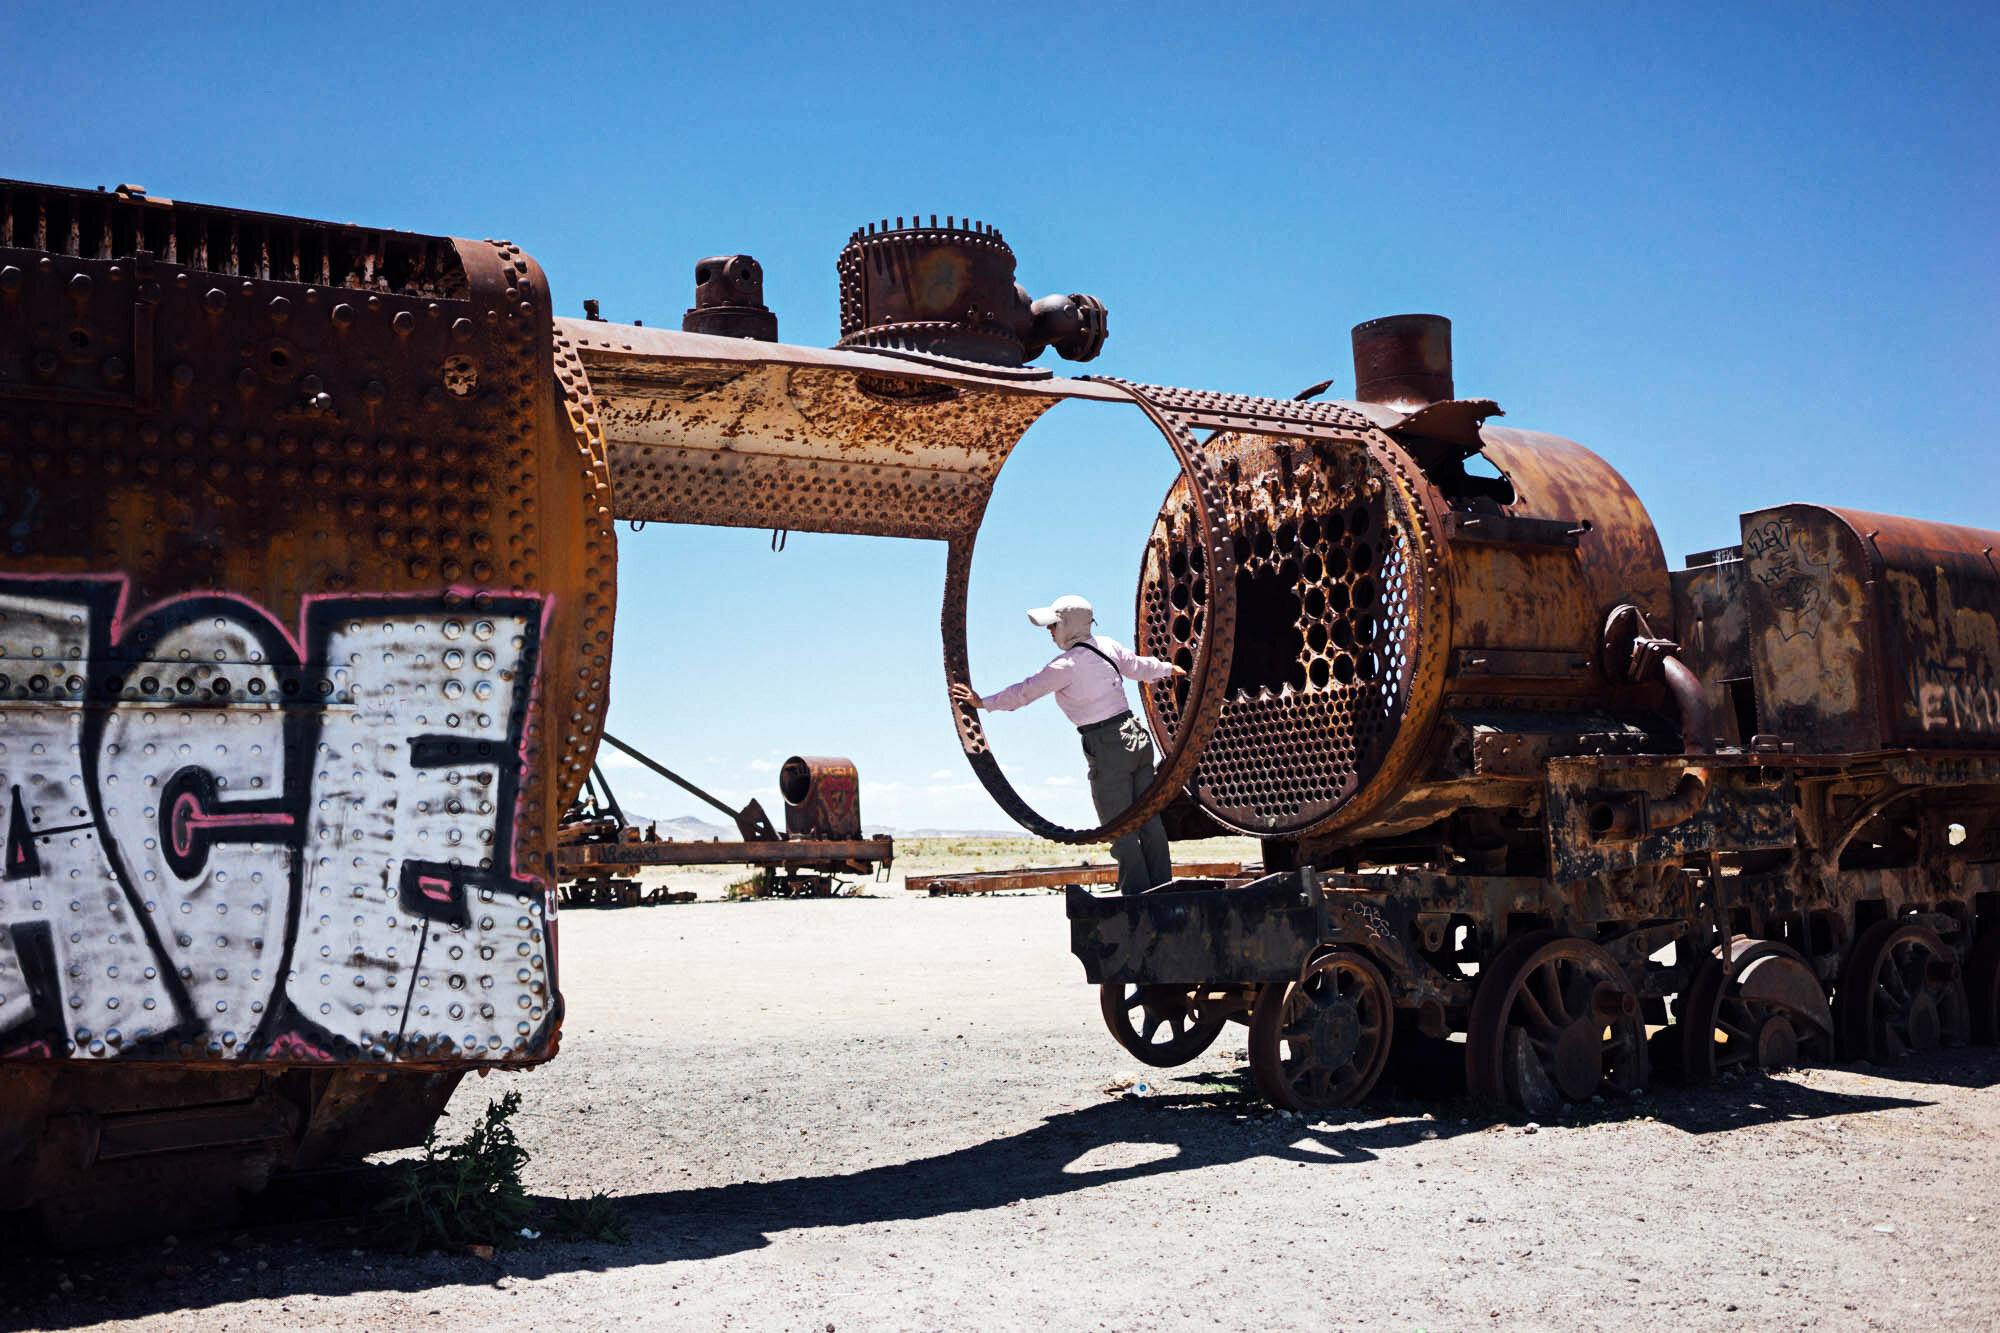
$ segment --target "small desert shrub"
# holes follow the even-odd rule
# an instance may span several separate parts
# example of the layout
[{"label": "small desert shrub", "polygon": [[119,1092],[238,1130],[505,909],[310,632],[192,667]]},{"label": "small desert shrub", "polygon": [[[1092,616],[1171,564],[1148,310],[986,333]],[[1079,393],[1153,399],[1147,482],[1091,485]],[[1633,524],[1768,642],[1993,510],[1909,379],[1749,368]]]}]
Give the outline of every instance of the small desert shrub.
[{"label": "small desert shrub", "polygon": [[768,869],[764,869],[732,882],[725,887],[724,895],[727,900],[736,901],[766,897],[770,891],[771,873]]},{"label": "small desert shrub", "polygon": [[427,1137],[422,1158],[410,1163],[400,1183],[380,1207],[387,1216],[386,1239],[410,1252],[475,1244],[498,1245],[516,1239],[533,1218],[534,1206],[521,1183],[520,1172],[529,1159],[508,1122],[520,1107],[520,1093],[512,1091],[488,1104],[480,1122],[461,1141],[440,1147],[435,1126]]},{"label": "small desert shrub", "polygon": [[629,1227],[617,1204],[604,1192],[600,1191],[583,1198],[563,1198],[552,1201],[549,1207],[548,1231],[561,1237],[623,1245],[630,1239]]}]

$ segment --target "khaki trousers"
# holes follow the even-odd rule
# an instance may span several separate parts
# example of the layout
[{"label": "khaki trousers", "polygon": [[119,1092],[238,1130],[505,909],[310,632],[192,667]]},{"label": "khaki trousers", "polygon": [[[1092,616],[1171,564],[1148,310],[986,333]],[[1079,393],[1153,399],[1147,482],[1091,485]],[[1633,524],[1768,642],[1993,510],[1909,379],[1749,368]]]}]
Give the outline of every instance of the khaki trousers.
[{"label": "khaki trousers", "polygon": [[[1106,822],[1130,808],[1150,784],[1154,770],[1154,751],[1151,739],[1137,717],[1128,714],[1119,726],[1100,726],[1081,735],[1091,793],[1100,822]],[[1156,816],[1138,829],[1113,842],[1110,849],[1119,868],[1118,888],[1121,893],[1134,894],[1168,881],[1173,876],[1168,844],[1162,821]]]}]

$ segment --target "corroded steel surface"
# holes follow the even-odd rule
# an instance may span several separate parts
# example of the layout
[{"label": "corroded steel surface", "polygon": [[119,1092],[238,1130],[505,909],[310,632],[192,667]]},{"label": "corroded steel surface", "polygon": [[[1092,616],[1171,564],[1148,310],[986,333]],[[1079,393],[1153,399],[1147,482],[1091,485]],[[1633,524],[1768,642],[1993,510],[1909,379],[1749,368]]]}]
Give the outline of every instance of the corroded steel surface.
[{"label": "corroded steel surface", "polygon": [[[1574,547],[1506,536],[1491,541],[1462,526],[1454,531],[1454,646],[1458,651],[1457,675],[1455,694],[1529,693],[1571,697],[1602,695],[1605,684],[1597,663],[1598,640],[1607,612],[1621,603],[1635,604],[1656,625],[1672,624],[1666,560],[1649,516],[1625,480],[1595,452],[1559,436],[1490,426],[1480,429],[1481,455],[1501,473],[1513,495],[1497,507],[1510,520],[1536,520],[1574,532]],[[1472,668],[1466,654],[1488,649],[1553,653],[1558,655],[1509,679],[1507,670]],[[1569,667],[1570,657],[1587,658],[1587,667]]]},{"label": "corroded steel surface", "polygon": [[615,572],[607,476],[585,383],[555,347],[546,285],[532,261],[506,242],[453,241],[86,192],[0,184],[0,475],[9,545],[0,584],[0,700],[6,866],[0,888],[0,1056],[23,1059],[461,1064],[552,1055],[560,1013],[549,919],[554,817],[581,779],[603,703]]},{"label": "corroded steel surface", "polygon": [[1051,347],[1070,360],[1089,361],[1099,353],[1108,334],[1104,304],[1080,294],[1050,296],[1031,303],[1015,279],[1015,254],[995,227],[947,216],[942,226],[934,213],[926,225],[921,217],[867,224],[853,233],[838,259],[842,347],[912,351],[1005,367],[1019,366]]},{"label": "corroded steel surface", "polygon": [[1743,547],[1760,731],[1813,752],[2000,745],[2000,570],[1993,561],[2000,533],[1852,510],[1792,504],[1743,515]]},{"label": "corroded steel surface", "polygon": [[[1273,836],[1325,833],[1389,818],[1428,823],[1432,803],[1462,804],[1463,792],[1437,789],[1482,772],[1476,764],[1422,772],[1450,707],[1540,711],[1549,733],[1576,734],[1568,715],[1609,705],[1645,705],[1658,689],[1616,686],[1599,667],[1598,633],[1611,606],[1635,601],[1665,618],[1670,610],[1664,561],[1649,520],[1624,480],[1587,449],[1557,437],[1487,427],[1475,441],[1503,476],[1496,485],[1434,462],[1435,442],[1406,434],[1401,416],[1385,431],[1363,405],[1311,404],[1319,415],[1310,439],[1287,435],[1268,423],[1221,434],[1204,444],[1228,474],[1228,522],[1237,558],[1241,627],[1218,726],[1191,789],[1205,812],[1230,829]],[[1175,484],[1146,548],[1139,589],[1139,650],[1174,661],[1192,656],[1212,582],[1188,553],[1186,487]],[[1185,707],[1179,686],[1144,691],[1156,728],[1171,730]]]},{"label": "corroded steel surface", "polygon": [[1555,879],[1568,883],[1707,853],[1790,849],[1796,840],[1797,786],[1789,774],[1776,768],[1712,765],[1704,759],[1684,759],[1679,765],[1658,756],[1636,756],[1626,760],[1569,758],[1549,760],[1545,820],[1550,842],[1550,867]]},{"label": "corroded steel surface", "polygon": [[[1347,438],[1303,441],[1278,436],[1225,434],[1207,443],[1225,473],[1240,629],[1216,731],[1193,785],[1202,809],[1228,827],[1274,836],[1317,828],[1387,768],[1396,779],[1438,704],[1439,652],[1446,636],[1438,588],[1436,517],[1401,479],[1415,471],[1392,442],[1372,432],[1366,419],[1350,414]],[[1190,549],[1185,485],[1176,482],[1147,547],[1138,614],[1140,651],[1187,665],[1198,650],[1217,583]],[[1177,686],[1153,686],[1144,693],[1156,729],[1172,731],[1185,713],[1187,695]]]},{"label": "corroded steel surface", "polygon": [[1065,397],[1129,402],[1126,396],[1085,382],[984,377],[953,367],[863,352],[827,351],[585,321],[557,321],[581,351],[609,444],[615,516],[626,519],[943,539],[969,534],[978,526],[1000,465],[1034,421]]},{"label": "corroded steel surface", "polygon": [[1071,924],[1072,951],[1082,960],[1087,980],[1097,984],[1200,984],[1222,976],[1234,982],[1284,981],[1294,977],[1326,932],[1318,879],[1307,873],[1293,872],[1270,875],[1238,889],[1216,889],[1177,885],[1172,890],[1136,895],[1096,895],[1076,886],[1066,890],[1066,914]]},{"label": "corroded steel surface", "polygon": [[732,864],[797,866],[836,862],[890,863],[894,858],[894,841],[890,837],[873,838],[792,840],[779,841],[639,842],[570,845],[558,850],[556,862],[567,874],[591,867],[617,867]]},{"label": "corroded steel surface", "polygon": [[[1116,883],[1116,863],[1108,863],[1007,871],[988,871],[906,877],[905,889],[940,896]],[[1173,866],[1176,882],[1191,879],[1234,879],[1243,876],[1244,867],[1241,861],[1181,862]]]},{"label": "corroded steel surface", "polygon": [[827,839],[848,839],[861,837],[858,770],[851,760],[840,757],[818,756],[792,756],[781,765],[779,777],[780,792],[785,802],[786,834]]}]

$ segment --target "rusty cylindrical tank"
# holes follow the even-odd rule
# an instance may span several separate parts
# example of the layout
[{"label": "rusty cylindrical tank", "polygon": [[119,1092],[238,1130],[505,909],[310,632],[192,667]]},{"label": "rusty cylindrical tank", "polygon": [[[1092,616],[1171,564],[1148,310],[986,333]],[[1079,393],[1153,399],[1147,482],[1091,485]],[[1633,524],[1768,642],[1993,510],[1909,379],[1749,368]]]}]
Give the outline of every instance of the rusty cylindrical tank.
[{"label": "rusty cylindrical tank", "polygon": [[175,203],[127,187],[110,194],[0,181],[0,500],[12,535],[0,571],[0,690],[8,746],[0,764],[8,862],[0,890],[0,1062],[145,1062],[237,1068],[357,1064],[441,1068],[547,1059],[559,1029],[550,872],[556,817],[578,788],[594,750],[608,673],[616,559],[603,445],[581,366],[553,330],[548,283],[513,244],[422,236]]},{"label": "rusty cylindrical tank", "polygon": [[785,805],[787,835],[826,840],[859,839],[862,835],[858,790],[858,770],[851,760],[843,757],[793,756],[782,764],[778,783]]},{"label": "rusty cylindrical tank", "polygon": [[[1224,460],[1237,563],[1238,630],[1223,714],[1190,787],[1201,808],[1227,828],[1268,837],[1413,828],[1466,806],[1515,802],[1529,769],[1510,775],[1497,747],[1482,763],[1481,736],[1515,737],[1542,755],[1563,737],[1607,727],[1600,714],[1642,712],[1660,705],[1658,688],[1615,685],[1600,665],[1600,636],[1612,608],[1633,603],[1657,626],[1671,625],[1665,558],[1645,509],[1620,475],[1590,450],[1557,436],[1480,425],[1499,409],[1486,400],[1424,402],[1426,391],[1450,392],[1449,325],[1434,316],[1400,316],[1356,329],[1357,376],[1367,393],[1409,415],[1395,429],[1356,431],[1351,442],[1225,433],[1206,447]],[[1168,492],[1142,561],[1137,616],[1140,651],[1187,665],[1195,659],[1208,592],[1184,479]],[[1185,682],[1145,687],[1146,708],[1158,733],[1171,735],[1185,701]]]},{"label": "rusty cylindrical tank", "polygon": [[853,233],[836,262],[840,285],[841,347],[891,349],[979,362],[994,366],[1017,367],[1052,347],[1064,358],[1086,362],[1099,354],[1108,334],[1104,303],[1084,294],[1052,295],[1032,302],[1015,279],[1016,257],[996,227],[948,215],[941,227],[934,213],[926,224],[920,216],[868,224]]}]

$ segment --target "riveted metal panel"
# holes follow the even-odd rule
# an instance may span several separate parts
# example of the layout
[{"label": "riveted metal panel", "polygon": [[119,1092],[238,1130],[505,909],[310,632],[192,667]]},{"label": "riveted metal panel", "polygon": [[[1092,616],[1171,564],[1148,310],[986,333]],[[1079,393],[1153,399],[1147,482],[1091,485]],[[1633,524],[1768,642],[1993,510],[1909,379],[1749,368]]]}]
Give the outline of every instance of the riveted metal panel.
[{"label": "riveted metal panel", "polygon": [[362,229],[117,195],[0,182],[0,1060],[146,1060],[185,1064],[533,1062],[553,1054],[560,1014],[551,918],[553,820],[583,775],[603,702],[615,573],[608,475],[592,404],[573,355],[558,356],[541,271],[515,246]]}]

